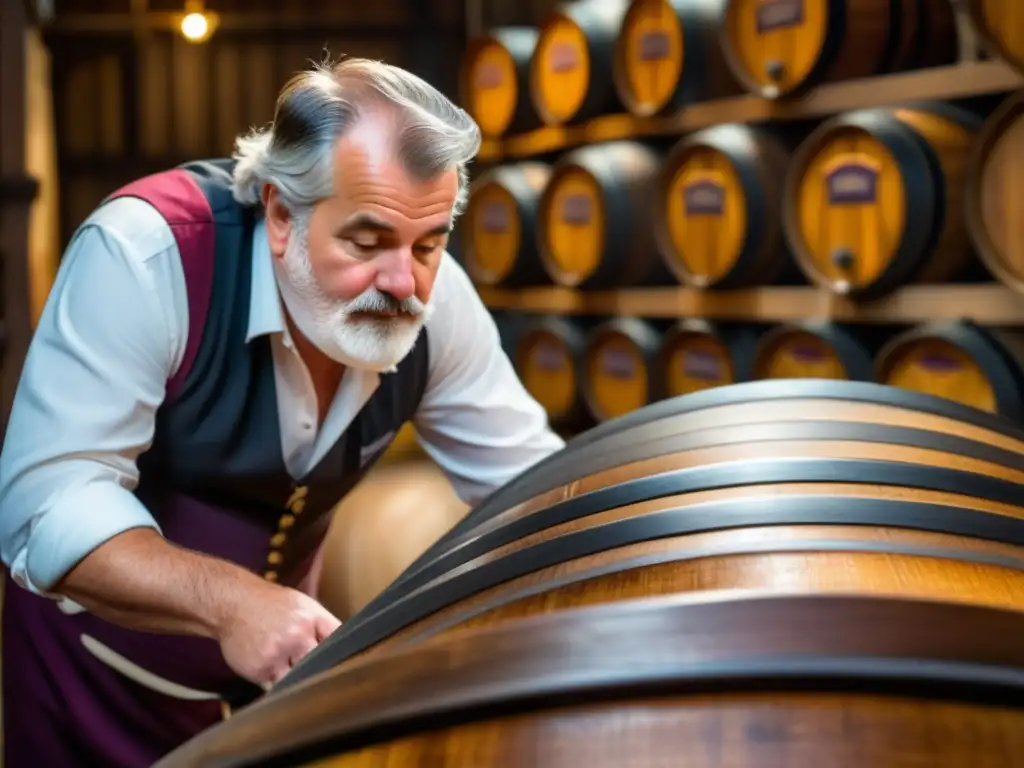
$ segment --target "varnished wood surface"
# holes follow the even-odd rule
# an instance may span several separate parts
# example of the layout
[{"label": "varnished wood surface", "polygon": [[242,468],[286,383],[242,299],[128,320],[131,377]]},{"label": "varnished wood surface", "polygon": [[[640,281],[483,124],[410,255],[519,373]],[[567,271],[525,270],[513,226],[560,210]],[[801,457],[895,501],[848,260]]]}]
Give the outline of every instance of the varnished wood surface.
[{"label": "varnished wood surface", "polygon": [[[490,722],[486,743],[461,729],[442,741],[455,751],[456,765],[534,765],[508,762],[495,750],[503,733],[523,732],[507,718],[526,718],[535,724],[526,736],[533,755],[555,746],[559,732],[582,748],[590,729],[555,728],[564,716],[596,711],[614,715],[635,741],[634,766],[661,765],[669,741],[678,759],[713,754],[725,765],[759,766],[754,749],[768,739],[781,748],[798,738],[792,728],[815,710],[833,726],[801,740],[821,744],[816,754],[834,754],[842,761],[853,747],[882,761],[871,765],[905,765],[897,759],[921,759],[962,754],[969,734],[974,761],[1005,759],[1024,732],[1024,711],[1019,687],[1024,684],[1024,614],[952,603],[867,597],[791,595],[769,597],[750,592],[709,599],[705,596],[640,600],[538,617],[495,629],[470,631],[332,670],[316,679],[271,696],[187,744],[157,764],[157,768],[295,765],[396,742],[397,753],[376,753],[383,764],[404,765],[401,741],[429,728],[435,735]],[[627,715],[651,710],[655,691],[661,696],[659,710],[678,716],[713,709],[700,732],[651,730],[645,718]],[[855,722],[865,717],[906,723],[864,741],[875,728],[838,727],[837,715],[849,707]],[[769,691],[773,709],[790,727],[779,724],[768,738],[763,721]],[[800,693],[798,681],[815,679],[815,695]],[[943,728],[955,714],[961,715],[962,728]],[[331,739],[331,746],[295,752]],[[475,749],[476,764],[459,748]],[[885,691],[903,698],[872,696]]]},{"label": "varnished wood surface", "polygon": [[622,114],[604,116],[575,127],[547,127],[517,136],[510,136],[498,141],[485,141],[478,156],[480,160],[495,161],[505,158],[526,157],[596,142],[648,136],[675,135],[727,122],[751,123],[819,117],[850,110],[898,103],[907,101],[950,100],[980,95],[1003,93],[1024,86],[1024,76],[1000,60],[956,65],[830,84],[814,89],[800,99],[778,101],[751,96],[741,96],[689,105],[676,114],[665,118],[638,118]]},{"label": "varnished wood surface", "polygon": [[635,315],[654,318],[698,317],[717,320],[781,322],[815,319],[874,324],[883,323],[917,323],[968,318],[986,325],[1024,325],[1024,305],[1019,294],[1001,284],[984,284],[908,286],[880,299],[860,302],[819,289],[804,287],[768,287],[717,292],[675,287],[586,292],[562,288],[541,288],[507,291],[478,287],[478,293],[489,308],[513,310],[528,313],[598,315]]}]

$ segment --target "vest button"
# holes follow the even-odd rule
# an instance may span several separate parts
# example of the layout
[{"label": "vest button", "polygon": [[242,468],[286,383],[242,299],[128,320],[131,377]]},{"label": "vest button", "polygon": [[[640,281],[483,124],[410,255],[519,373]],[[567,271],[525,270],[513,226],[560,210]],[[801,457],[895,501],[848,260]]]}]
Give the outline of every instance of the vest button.
[{"label": "vest button", "polygon": [[270,546],[274,548],[278,548],[282,547],[285,543],[287,539],[287,534],[280,532],[273,535],[270,539]]},{"label": "vest button", "polygon": [[271,570],[269,570],[264,573],[264,579],[270,582],[278,582],[278,572]]},{"label": "vest button", "polygon": [[283,559],[282,554],[278,551],[273,551],[268,554],[267,560],[268,564],[275,565],[280,565]]},{"label": "vest button", "polygon": [[290,514],[285,514],[280,517],[279,523],[279,529],[283,531],[290,529],[293,525],[295,521],[294,515]]}]

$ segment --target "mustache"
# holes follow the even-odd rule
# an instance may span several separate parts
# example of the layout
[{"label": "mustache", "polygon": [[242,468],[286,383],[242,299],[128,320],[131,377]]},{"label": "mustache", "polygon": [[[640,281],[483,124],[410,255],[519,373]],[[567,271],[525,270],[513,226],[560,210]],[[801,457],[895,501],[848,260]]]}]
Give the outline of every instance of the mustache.
[{"label": "mustache", "polygon": [[347,308],[349,313],[383,314],[388,313],[406,314],[414,317],[422,315],[427,306],[415,296],[400,300],[389,294],[374,288],[370,288],[352,301]]}]

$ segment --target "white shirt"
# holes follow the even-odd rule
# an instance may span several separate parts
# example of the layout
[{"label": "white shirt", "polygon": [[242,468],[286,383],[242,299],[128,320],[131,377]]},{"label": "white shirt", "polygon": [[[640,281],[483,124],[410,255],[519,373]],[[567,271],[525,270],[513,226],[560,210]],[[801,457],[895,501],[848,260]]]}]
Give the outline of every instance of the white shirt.
[{"label": "white shirt", "polygon": [[[176,242],[166,222],[151,205],[135,198],[122,198],[103,204],[81,227],[66,252],[28,352],[0,457],[0,555],[17,583],[45,596],[67,571],[103,542],[131,528],[160,526],[132,492],[140,480],[135,459],[152,444],[155,414],[164,399],[166,382],[180,366],[189,332],[185,281]],[[549,429],[543,409],[525,390],[502,349],[495,324],[460,265],[444,253],[433,289],[437,307],[425,327],[429,342],[429,381],[413,423],[424,451],[440,466],[461,498],[472,505],[565,443]],[[308,472],[340,437],[379,385],[377,373],[347,369],[321,428],[317,428],[317,400],[308,371],[292,344],[280,301],[263,225],[255,232],[248,341],[269,335],[273,349],[282,449],[288,471],[297,478]]]}]

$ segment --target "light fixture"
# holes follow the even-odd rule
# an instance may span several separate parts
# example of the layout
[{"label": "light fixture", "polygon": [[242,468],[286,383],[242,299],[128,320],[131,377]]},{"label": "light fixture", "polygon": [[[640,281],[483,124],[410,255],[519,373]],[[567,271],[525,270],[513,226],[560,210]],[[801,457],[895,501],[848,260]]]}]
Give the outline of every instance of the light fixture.
[{"label": "light fixture", "polygon": [[185,7],[185,13],[180,22],[180,29],[183,36],[187,41],[194,43],[202,43],[209,39],[215,30],[217,22],[216,14],[206,13],[202,0],[187,0]]}]

